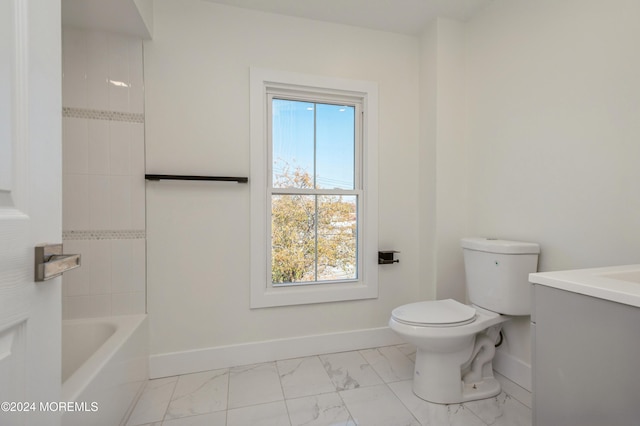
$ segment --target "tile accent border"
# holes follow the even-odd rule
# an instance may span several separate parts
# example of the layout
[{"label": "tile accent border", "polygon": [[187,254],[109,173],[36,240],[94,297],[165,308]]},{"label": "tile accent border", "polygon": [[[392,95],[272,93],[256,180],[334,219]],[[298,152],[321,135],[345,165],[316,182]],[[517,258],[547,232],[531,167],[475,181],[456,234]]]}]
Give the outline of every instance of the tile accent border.
[{"label": "tile accent border", "polygon": [[63,231],[62,236],[62,240],[115,240],[138,239],[146,239],[146,230],[88,230],[86,231]]},{"label": "tile accent border", "polygon": [[134,113],[110,111],[76,108],[68,107],[63,107],[62,116],[68,118],[76,118],[91,119],[126,122],[144,123],[144,113]]}]

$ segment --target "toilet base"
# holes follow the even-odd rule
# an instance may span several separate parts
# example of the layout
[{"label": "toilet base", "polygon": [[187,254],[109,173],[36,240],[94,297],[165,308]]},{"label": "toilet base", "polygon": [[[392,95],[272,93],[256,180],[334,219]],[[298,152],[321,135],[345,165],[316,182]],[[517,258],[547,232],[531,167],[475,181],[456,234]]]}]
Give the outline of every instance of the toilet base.
[{"label": "toilet base", "polygon": [[464,402],[482,399],[490,398],[498,395],[501,391],[501,384],[493,377],[486,377],[480,383],[464,384],[463,386],[462,395],[463,399],[459,402]]},{"label": "toilet base", "polygon": [[461,393],[455,397],[448,399],[441,399],[421,392],[422,390],[414,378],[414,382],[413,391],[415,395],[424,400],[427,401],[440,404],[455,404],[484,399],[491,398],[501,393],[501,384],[493,377],[488,377],[477,383],[466,384],[460,381]]},{"label": "toilet base", "polygon": [[470,380],[467,376],[463,381],[462,370],[464,365],[468,365],[474,346],[472,342],[467,348],[451,353],[436,353],[417,349],[413,384],[413,391],[415,395],[424,400],[435,403],[444,404],[454,404],[493,397],[501,393],[501,384],[494,378],[491,360],[484,362],[481,373],[476,376],[475,380]]}]

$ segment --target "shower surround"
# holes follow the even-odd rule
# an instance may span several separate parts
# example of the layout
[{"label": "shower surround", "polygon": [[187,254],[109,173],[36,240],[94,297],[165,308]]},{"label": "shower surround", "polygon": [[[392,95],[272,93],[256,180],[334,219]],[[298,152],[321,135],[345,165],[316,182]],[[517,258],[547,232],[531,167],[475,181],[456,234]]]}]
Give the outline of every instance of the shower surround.
[{"label": "shower surround", "polygon": [[63,319],[146,313],[145,237],[145,193],[143,60],[141,39],[103,32],[63,27],[62,43],[63,59],[63,238],[66,253],[82,253],[82,267],[65,274],[63,282]]}]

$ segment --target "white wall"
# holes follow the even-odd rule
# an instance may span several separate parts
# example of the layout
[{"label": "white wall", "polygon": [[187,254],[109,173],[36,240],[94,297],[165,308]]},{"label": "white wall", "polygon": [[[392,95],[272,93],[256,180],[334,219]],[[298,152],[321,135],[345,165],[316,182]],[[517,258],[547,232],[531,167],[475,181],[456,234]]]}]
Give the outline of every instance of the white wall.
[{"label": "white wall", "polygon": [[[604,2],[597,0],[538,1],[534,2],[496,0],[468,23],[466,76],[469,162],[468,166],[470,230],[473,234],[538,242],[541,246],[539,269],[543,271],[638,263],[640,250],[640,142],[640,52],[638,48],[640,3],[635,0]],[[528,322],[523,321],[508,330],[508,350],[525,362],[530,359]]]},{"label": "white wall", "polygon": [[421,283],[436,291],[430,298],[442,299],[453,298],[465,303],[466,296],[464,267],[460,239],[467,236],[468,211],[467,176],[467,148],[464,137],[465,115],[465,95],[464,74],[465,52],[464,25],[456,21],[439,18],[426,29],[421,38],[422,53],[421,58],[421,116],[420,165],[421,233],[421,258],[431,260],[421,265]]},{"label": "white wall", "polygon": [[[640,52],[635,46],[640,30],[635,22],[640,6],[636,0],[527,2],[496,0],[465,24],[439,19],[417,38],[243,10],[193,0],[181,2],[163,0],[155,3],[154,40],[145,44],[147,173],[246,175],[249,170],[248,77],[249,66],[376,81],[380,84],[380,249],[401,249],[400,264],[381,268],[381,294],[379,300],[253,310],[249,310],[249,187],[233,183],[148,183],[149,309],[151,320],[151,352],[155,354],[385,326],[390,310],[403,303],[429,298],[464,297],[460,236],[481,235],[539,242],[541,246],[540,271],[638,262],[640,243],[639,156]],[[508,327],[504,351],[525,364],[530,362],[528,318]]]},{"label": "white wall", "polygon": [[379,182],[379,248],[401,250],[400,263],[380,267],[380,298],[372,300],[249,310],[249,185],[230,183],[157,182],[147,184],[148,292],[152,355],[300,336],[385,327],[392,309],[418,297],[418,127],[418,79],[419,41],[412,37],[268,14],[192,0],[154,2],[154,40],[145,43],[147,173],[213,174],[242,176],[249,174],[249,66],[255,66],[320,75],[375,81],[379,84],[380,147]]},{"label": "white wall", "polygon": [[63,118],[63,239],[66,253],[80,253],[82,266],[63,275],[63,318],[80,318],[139,313],[145,313],[145,223],[144,142],[144,107],[142,41],[138,38],[104,32],[65,27],[62,34],[63,70],[62,88]]},{"label": "white wall", "polygon": [[438,28],[437,21],[425,30],[420,39],[419,85],[420,105],[419,148],[418,152],[419,156],[419,242],[420,260],[419,275],[420,279],[419,290],[419,300],[432,300],[436,298],[436,246],[435,242],[436,226],[436,173],[436,153],[438,121],[438,72],[437,68],[438,38]]}]

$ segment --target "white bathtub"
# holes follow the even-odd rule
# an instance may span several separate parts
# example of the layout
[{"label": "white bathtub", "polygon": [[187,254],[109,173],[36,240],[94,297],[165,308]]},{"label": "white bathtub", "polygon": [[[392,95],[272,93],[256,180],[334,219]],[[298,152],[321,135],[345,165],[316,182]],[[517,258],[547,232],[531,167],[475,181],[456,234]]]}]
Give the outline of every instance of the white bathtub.
[{"label": "white bathtub", "polygon": [[86,425],[95,425],[116,426],[121,423],[148,377],[148,328],[146,315],[133,315],[99,318],[62,320],[62,388],[61,401],[74,402],[80,407],[80,411],[63,413],[62,421],[63,426]]}]

